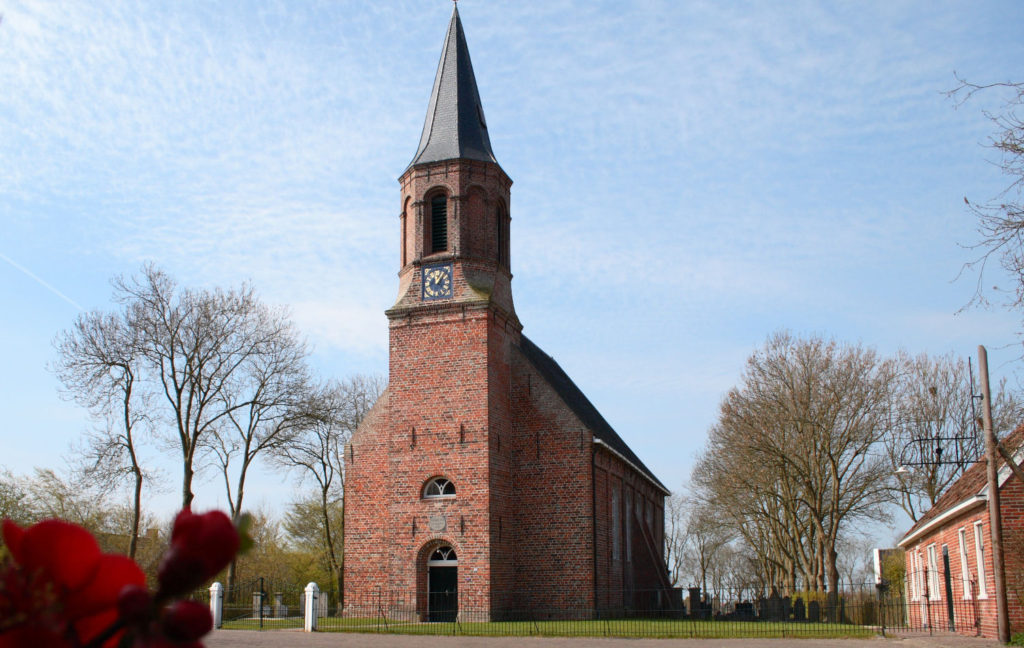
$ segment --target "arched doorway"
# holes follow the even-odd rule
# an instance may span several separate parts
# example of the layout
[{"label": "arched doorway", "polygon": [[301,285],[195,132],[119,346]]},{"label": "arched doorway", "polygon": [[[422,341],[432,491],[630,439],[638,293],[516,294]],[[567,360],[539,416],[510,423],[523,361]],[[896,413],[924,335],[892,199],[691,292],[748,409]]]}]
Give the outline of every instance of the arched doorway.
[{"label": "arched doorway", "polygon": [[458,563],[456,553],[450,545],[441,545],[434,549],[427,559],[428,621],[435,622],[450,622],[455,621],[458,610]]}]

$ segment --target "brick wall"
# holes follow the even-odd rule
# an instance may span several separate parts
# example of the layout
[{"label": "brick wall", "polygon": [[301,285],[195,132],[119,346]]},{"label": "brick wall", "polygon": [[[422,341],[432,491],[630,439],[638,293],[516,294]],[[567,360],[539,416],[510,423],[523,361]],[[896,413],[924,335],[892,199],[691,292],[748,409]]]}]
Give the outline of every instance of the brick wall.
[{"label": "brick wall", "polygon": [[[646,478],[603,446],[596,446],[594,459],[597,542],[596,576],[599,608],[612,610],[641,603],[633,598],[635,592],[649,592],[663,588],[664,582],[654,570],[663,568],[663,544],[664,494],[653,486]],[[642,539],[638,537],[640,524],[645,527],[656,550],[656,556],[649,555]],[[612,509],[618,506],[618,514]]]},{"label": "brick wall", "polygon": [[515,574],[516,606],[555,609],[592,609],[594,588],[591,459],[591,434],[527,360],[517,352],[514,359],[512,448],[515,470]]},{"label": "brick wall", "polygon": [[[955,618],[958,631],[973,635],[976,621],[983,636],[997,637],[997,628],[994,573],[990,527],[987,502],[982,501],[905,548],[908,579],[917,575],[917,580],[907,586],[911,625],[944,628],[948,625],[947,597],[942,552],[943,545],[948,548]],[[1004,558],[1011,633],[1024,631],[1024,484],[1012,476],[1000,487],[1004,544]],[[938,570],[937,579],[923,578],[923,568],[929,569],[929,546],[935,546]],[[980,524],[983,543],[983,564],[979,566],[975,540],[975,527]],[[962,568],[964,564],[960,548],[960,530],[964,535],[968,580],[974,583],[965,585]],[[985,593],[980,592],[979,573],[984,570]],[[922,579],[928,586],[928,599],[923,596]],[[936,580],[939,586],[937,593],[934,587]]]}]

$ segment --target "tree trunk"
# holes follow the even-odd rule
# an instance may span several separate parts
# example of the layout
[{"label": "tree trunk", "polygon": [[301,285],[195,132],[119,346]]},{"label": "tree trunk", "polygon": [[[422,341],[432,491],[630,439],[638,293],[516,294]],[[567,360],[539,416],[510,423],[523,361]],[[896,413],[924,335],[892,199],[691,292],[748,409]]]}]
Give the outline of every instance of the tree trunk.
[{"label": "tree trunk", "polygon": [[190,509],[194,496],[191,488],[192,480],[194,472],[190,461],[186,460],[183,471],[183,484],[182,488],[183,500],[182,509]]},{"label": "tree trunk", "polygon": [[227,576],[227,590],[230,592],[234,591],[235,586],[236,582],[236,565],[237,559],[232,559],[228,567]]},{"label": "tree trunk", "polygon": [[141,495],[143,484],[143,478],[141,470],[135,462],[134,457],[134,452],[132,452],[133,466],[133,472],[135,477],[135,481],[133,497],[133,507],[128,557],[134,560],[136,554],[138,541],[141,512]]},{"label": "tree trunk", "polygon": [[[249,464],[249,457],[245,455],[241,464],[235,499],[231,513],[237,522],[238,517],[242,514],[242,508],[244,493],[244,485],[247,473],[247,469]],[[228,566],[227,579],[227,586],[229,591],[232,591],[236,584],[237,558],[234,558]],[[248,456],[248,444],[245,451]],[[225,477],[227,482],[227,473],[225,469]]]},{"label": "tree trunk", "polygon": [[825,552],[826,565],[830,587],[827,596],[827,608],[828,612],[827,621],[834,623],[839,622],[839,580],[840,576],[837,564],[837,552],[832,542]]}]

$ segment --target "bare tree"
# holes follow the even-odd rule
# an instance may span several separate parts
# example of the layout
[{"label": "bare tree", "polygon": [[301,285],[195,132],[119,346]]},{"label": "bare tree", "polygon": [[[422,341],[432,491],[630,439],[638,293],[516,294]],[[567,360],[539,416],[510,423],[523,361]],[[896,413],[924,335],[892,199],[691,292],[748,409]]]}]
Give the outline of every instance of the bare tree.
[{"label": "bare tree", "polygon": [[[793,569],[796,561],[820,560],[832,594],[839,585],[837,544],[843,529],[860,520],[885,520],[889,469],[886,459],[873,451],[886,427],[893,376],[892,367],[873,351],[816,337],[797,339],[787,333],[777,333],[748,360],[740,385],[728,394],[702,460],[704,473],[693,482],[709,482],[712,497],[723,493],[723,502],[745,503],[731,514],[734,527],[753,546],[767,546],[765,570],[782,574]],[[809,529],[797,544],[787,541],[786,532]],[[802,547],[805,557],[792,555]]]},{"label": "bare tree", "polygon": [[57,518],[78,524],[95,533],[109,530],[106,526],[107,516],[100,497],[81,480],[79,475],[71,474],[66,479],[53,470],[36,468],[32,477],[24,480],[23,485],[28,507],[41,519],[48,518]]},{"label": "bare tree", "polygon": [[336,516],[332,513],[340,506],[343,513],[344,448],[353,433],[376,402],[385,393],[385,381],[382,377],[357,375],[339,383],[329,383],[312,392],[303,405],[303,423],[300,433],[286,444],[279,445],[275,452],[277,460],[283,466],[297,470],[301,480],[311,479],[319,489],[319,512],[326,556],[336,580],[339,592],[343,590],[343,554],[338,539],[343,530],[337,528]]},{"label": "bare tree", "polygon": [[713,568],[720,556],[720,552],[730,539],[730,534],[720,518],[716,514],[716,509],[698,502],[696,506],[689,509],[686,519],[686,549],[691,558],[690,572],[696,583],[700,583],[703,593],[708,591],[708,574],[714,572]]},{"label": "bare tree", "polygon": [[0,519],[9,519],[19,524],[25,525],[35,521],[39,517],[33,508],[23,479],[15,476],[4,467],[0,472]]},{"label": "bare tree", "polygon": [[133,513],[130,528],[129,557],[135,558],[142,506],[141,499],[145,476],[139,457],[137,431],[147,422],[144,391],[139,388],[140,358],[136,336],[120,314],[92,312],[79,316],[71,329],[60,333],[54,342],[60,356],[52,368],[65,387],[65,396],[88,408],[101,425],[87,439],[80,453],[84,460],[81,469],[84,475],[108,486],[126,479],[131,479]]},{"label": "bare tree", "polygon": [[146,265],[138,277],[115,279],[115,297],[125,308],[125,324],[135,337],[139,353],[154,389],[169,407],[164,418],[170,423],[172,442],[180,450],[182,459],[182,506],[189,507],[194,497],[192,485],[198,453],[209,443],[214,432],[231,424],[230,417],[253,402],[245,387],[246,371],[263,356],[272,355],[284,332],[290,330],[281,313],[274,312],[258,300],[251,286],[244,285],[237,289],[196,290],[177,287],[172,279],[152,265]]},{"label": "bare tree", "polygon": [[[893,499],[915,523],[924,512],[933,507],[940,495],[980,457],[984,446],[977,421],[981,411],[975,407],[968,363],[952,354],[934,357],[923,354],[913,357],[901,352],[897,357],[899,376],[893,395],[891,418],[884,440],[884,447],[894,475]],[[995,391],[993,398],[993,417],[996,430],[1011,430],[1021,419],[1024,409],[1016,397],[1007,390],[1004,379]]]},{"label": "bare tree", "polygon": [[873,563],[872,549],[876,546],[874,539],[861,533],[854,532],[845,534],[839,538],[839,567],[841,575],[848,587],[853,587],[867,583],[872,579]]},{"label": "bare tree", "polygon": [[[235,517],[242,514],[246,480],[250,469],[257,457],[290,442],[297,433],[304,420],[302,404],[308,395],[310,378],[306,360],[308,354],[307,349],[283,311],[257,308],[255,328],[266,332],[266,343],[260,352],[251,354],[238,369],[232,389],[224,393],[226,418],[213,428],[213,437],[208,441],[222,476],[231,515]],[[236,585],[236,560],[228,566],[227,578],[229,591]]]},{"label": "bare tree", "polygon": [[685,572],[687,568],[687,548],[686,521],[690,503],[687,499],[678,493],[674,493],[665,500],[665,541],[664,546],[665,562],[669,569],[669,577],[673,585],[679,586],[684,584]]},{"label": "bare tree", "polygon": [[[736,443],[737,428],[735,422],[729,426],[716,425],[710,432],[707,446],[694,468],[692,481],[701,485],[698,493],[705,507],[714,507],[725,522],[751,551],[756,574],[764,590],[779,589],[791,592],[796,590],[798,573],[808,588],[821,590],[824,586],[817,534],[804,509],[801,497],[804,487],[797,474],[787,470],[785,464],[755,442],[740,445]],[[735,394],[731,392],[723,403],[723,412],[727,411],[727,403]]]},{"label": "bare tree", "polygon": [[965,267],[978,270],[977,288],[974,301],[982,302],[986,301],[983,291],[984,270],[989,260],[994,259],[1015,278],[1016,283],[1012,290],[1001,291],[1010,295],[1008,301],[1012,307],[1024,307],[1024,204],[1021,199],[1024,188],[1024,117],[1019,113],[1024,104],[1024,83],[1006,82],[979,85],[956,76],[958,85],[947,93],[958,108],[979,92],[1005,92],[1007,97],[1000,112],[983,111],[996,130],[989,140],[989,146],[999,155],[995,163],[1010,180],[1009,185],[994,198],[981,202],[973,201],[965,197],[964,201],[977,218],[977,231],[980,238],[971,247],[981,252],[980,256]]}]

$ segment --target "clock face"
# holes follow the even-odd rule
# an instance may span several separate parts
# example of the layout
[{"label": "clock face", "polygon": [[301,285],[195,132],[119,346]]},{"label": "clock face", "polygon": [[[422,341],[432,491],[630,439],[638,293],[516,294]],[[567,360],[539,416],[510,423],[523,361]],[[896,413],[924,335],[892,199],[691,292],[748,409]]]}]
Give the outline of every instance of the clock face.
[{"label": "clock face", "polygon": [[436,265],[423,267],[422,278],[422,299],[429,300],[448,298],[452,296],[452,268],[451,264]]}]

